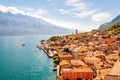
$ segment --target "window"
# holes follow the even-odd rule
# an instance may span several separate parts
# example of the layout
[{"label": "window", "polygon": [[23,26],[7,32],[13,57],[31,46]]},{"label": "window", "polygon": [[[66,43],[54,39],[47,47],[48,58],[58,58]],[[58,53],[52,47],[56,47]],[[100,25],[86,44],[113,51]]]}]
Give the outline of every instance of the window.
[{"label": "window", "polygon": [[75,80],[82,80],[82,78],[78,78]]},{"label": "window", "polygon": [[71,80],[68,78],[64,79],[67,80]]}]

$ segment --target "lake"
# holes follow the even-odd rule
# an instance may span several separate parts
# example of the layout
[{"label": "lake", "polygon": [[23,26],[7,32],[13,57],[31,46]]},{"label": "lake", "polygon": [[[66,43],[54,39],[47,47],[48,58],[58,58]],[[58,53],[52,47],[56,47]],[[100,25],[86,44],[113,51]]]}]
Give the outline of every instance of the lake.
[{"label": "lake", "polygon": [[[43,51],[36,48],[36,45],[41,41],[39,40],[46,39],[47,39],[51,36],[44,35],[40,35],[42,36],[4,36],[0,37],[0,80],[55,80],[55,72],[53,72],[53,63],[52,59],[48,58],[48,57]],[[26,46],[22,46],[25,42]]]}]

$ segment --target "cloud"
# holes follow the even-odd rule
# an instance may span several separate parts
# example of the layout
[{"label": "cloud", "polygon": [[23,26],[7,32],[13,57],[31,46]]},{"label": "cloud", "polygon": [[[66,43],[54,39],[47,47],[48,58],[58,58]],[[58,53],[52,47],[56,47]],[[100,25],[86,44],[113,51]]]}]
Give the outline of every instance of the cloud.
[{"label": "cloud", "polygon": [[62,14],[66,14],[70,12],[69,11],[64,9],[59,9],[59,10]]},{"label": "cloud", "polygon": [[69,7],[70,6],[76,7],[80,9],[86,9],[86,7],[85,3],[79,0],[67,0],[66,3]]},{"label": "cloud", "polygon": [[92,16],[92,20],[95,21],[101,21],[107,19],[111,17],[111,14],[107,12],[99,12],[101,13],[97,13]]},{"label": "cloud", "polygon": [[0,6],[0,11],[5,12],[11,12],[13,14],[20,14],[25,15],[25,12],[16,8],[17,7],[8,7],[1,5]]},{"label": "cloud", "polygon": [[93,10],[89,9],[89,6],[93,5],[90,3],[92,2],[88,3],[88,5],[84,2],[81,0],[66,0],[66,6],[71,8],[67,9],[59,9],[59,11],[63,14],[68,14],[73,16],[71,17],[84,18],[90,16],[96,12],[96,10],[92,9]]},{"label": "cloud", "polygon": [[72,22],[66,21],[61,20],[53,19],[44,18],[44,20],[49,22],[55,25],[59,26],[70,29],[77,29],[81,31],[89,31],[93,29],[93,25],[95,30],[96,29],[98,28],[98,25],[90,23],[90,24],[83,23],[79,22],[80,23],[76,22]]},{"label": "cloud", "polygon": [[[29,16],[42,19],[46,21],[55,25],[67,28],[71,28],[71,26],[73,26],[77,23],[73,23],[65,22],[61,20],[62,21],[59,20],[46,18],[42,16],[42,15],[47,13],[48,12],[42,9],[37,9],[27,8],[23,8],[19,9],[21,8],[12,7],[8,7],[1,5],[0,6],[0,11],[1,11],[5,13],[9,12],[13,14],[20,14]],[[61,12],[66,13],[67,13],[64,9],[60,9]],[[67,26],[69,27],[66,27]]]},{"label": "cloud", "polygon": [[38,10],[34,10],[33,14],[40,15],[45,14],[47,12],[45,10],[41,9],[36,9]]},{"label": "cloud", "polygon": [[13,14],[19,14],[26,15],[38,18],[42,15],[47,13],[46,12],[46,11],[42,9],[39,8],[39,9],[26,8],[22,9],[17,8],[12,6],[13,7],[9,6],[11,7],[5,7],[7,6],[0,5],[0,11],[4,12],[6,12],[4,13],[9,12]]},{"label": "cloud", "polygon": [[97,11],[93,10],[91,11],[82,11],[79,13],[74,13],[76,17],[82,18],[87,17],[96,12]]}]

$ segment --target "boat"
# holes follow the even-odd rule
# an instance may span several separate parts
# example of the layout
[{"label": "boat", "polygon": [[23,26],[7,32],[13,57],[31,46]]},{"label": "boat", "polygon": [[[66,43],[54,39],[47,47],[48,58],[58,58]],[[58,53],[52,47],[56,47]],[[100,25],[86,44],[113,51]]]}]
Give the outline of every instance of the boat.
[{"label": "boat", "polygon": [[22,44],[22,46],[26,46],[26,44]]}]

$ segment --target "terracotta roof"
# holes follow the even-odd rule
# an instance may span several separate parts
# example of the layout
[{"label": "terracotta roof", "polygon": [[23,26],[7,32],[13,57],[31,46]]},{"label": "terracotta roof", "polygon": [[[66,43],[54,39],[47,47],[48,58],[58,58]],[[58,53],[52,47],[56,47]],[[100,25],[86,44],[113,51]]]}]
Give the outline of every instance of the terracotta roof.
[{"label": "terracotta roof", "polygon": [[67,69],[62,69],[62,72],[93,72],[91,68],[65,68]]},{"label": "terracotta roof", "polygon": [[95,44],[92,42],[87,43],[92,46]]},{"label": "terracotta roof", "polygon": [[77,66],[78,65],[85,65],[85,63],[83,61],[79,60],[70,60],[71,65]]},{"label": "terracotta roof", "polygon": [[118,60],[115,64],[111,71],[107,74],[110,75],[120,76],[120,61]]},{"label": "terracotta roof", "polygon": [[67,54],[59,54],[58,53],[59,57],[74,57],[70,54],[66,53]]},{"label": "terracotta roof", "polygon": [[102,60],[96,57],[85,57],[84,60],[88,62],[93,63],[96,61],[100,61]]},{"label": "terracotta roof", "polygon": [[119,58],[118,54],[109,54],[111,55],[107,55],[106,58],[107,59],[118,59]]},{"label": "terracotta roof", "polygon": [[85,46],[80,46],[76,48],[74,48],[73,52],[77,52],[88,51],[88,48]]},{"label": "terracotta roof", "polygon": [[61,61],[60,62],[60,66],[63,65],[69,65],[69,62],[67,60],[63,60]]},{"label": "terracotta roof", "polygon": [[104,51],[96,51],[92,54],[95,56],[97,56],[101,55],[105,56],[106,55],[102,52]]}]

